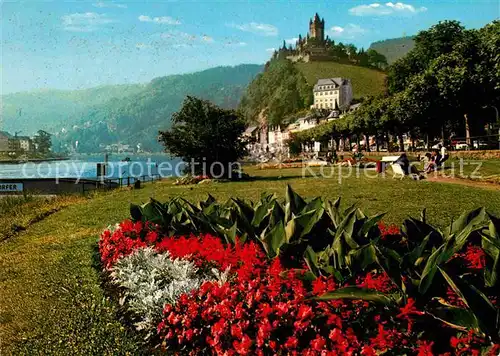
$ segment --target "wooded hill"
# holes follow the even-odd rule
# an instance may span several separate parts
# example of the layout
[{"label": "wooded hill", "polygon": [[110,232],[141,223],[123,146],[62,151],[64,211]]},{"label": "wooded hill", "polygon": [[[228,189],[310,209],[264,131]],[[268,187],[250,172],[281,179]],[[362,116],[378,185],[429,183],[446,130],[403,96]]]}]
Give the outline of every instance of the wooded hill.
[{"label": "wooded hill", "polygon": [[[157,142],[158,131],[169,128],[171,115],[178,110],[187,95],[196,96],[210,101],[225,108],[236,108],[246,87],[258,73],[262,71],[263,66],[251,64],[232,67],[218,67],[190,74],[175,75],[157,78],[148,83],[128,86],[113,86],[90,89],[83,91],[48,91],[35,94],[27,93],[12,94],[3,97],[3,105],[10,109],[3,113],[3,128],[12,132],[19,129],[32,132],[39,128],[44,128],[53,134],[54,148],[63,150],[79,141],[78,152],[101,152],[104,144],[119,143],[135,146],[140,143],[145,150],[160,151],[161,147]],[[16,110],[22,106],[23,111],[21,116],[16,115]]]},{"label": "wooded hill", "polygon": [[385,74],[381,71],[364,67],[334,62],[322,62],[294,63],[284,60],[271,60],[263,73],[259,74],[249,86],[241,102],[240,109],[249,122],[255,122],[261,120],[266,120],[272,125],[280,124],[295,113],[308,109],[313,102],[312,88],[319,78],[342,77],[352,79],[354,98],[383,94],[385,90]]},{"label": "wooded hill", "polygon": [[404,37],[384,40],[375,42],[370,45],[369,49],[373,49],[386,57],[388,64],[391,64],[403,57],[408,53],[415,47],[414,36],[408,36]]}]

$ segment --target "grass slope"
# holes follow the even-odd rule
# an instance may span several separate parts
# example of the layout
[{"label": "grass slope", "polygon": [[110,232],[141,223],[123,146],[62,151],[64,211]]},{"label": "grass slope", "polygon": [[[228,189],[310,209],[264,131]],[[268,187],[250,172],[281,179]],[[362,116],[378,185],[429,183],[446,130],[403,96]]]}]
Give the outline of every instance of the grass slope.
[{"label": "grass slope", "polygon": [[297,63],[296,65],[305,77],[308,83],[312,86],[321,78],[339,77],[350,78],[353,86],[353,92],[355,99],[369,95],[377,95],[383,93],[385,89],[385,79],[386,75],[383,72],[363,67],[337,63],[333,62],[310,62],[308,63]]},{"label": "grass slope", "polygon": [[[313,178],[311,171],[302,179],[302,169],[291,169],[260,171],[249,168],[249,173],[260,178],[254,181],[192,186],[174,186],[170,180],[145,185],[140,191],[116,190],[70,206],[33,225],[25,232],[0,244],[0,354],[41,354],[104,355],[141,354],[140,343],[136,335],[120,323],[117,305],[104,294],[96,261],[96,243],[102,229],[127,217],[129,203],[146,202],[150,196],[163,201],[170,197],[181,196],[193,201],[205,199],[208,193],[221,200],[234,196],[255,200],[265,191],[277,193],[282,198],[288,183],[300,194],[309,197],[322,196],[333,199],[341,195],[344,206],[355,203],[370,214],[387,211],[384,221],[399,223],[409,215],[417,217],[423,207],[427,207],[427,215],[430,222],[443,227],[462,212],[480,206],[486,206],[493,214],[500,215],[500,191],[425,181],[397,180],[386,177],[366,178],[362,172],[359,177],[344,178],[339,184],[339,170],[334,171],[330,178]],[[349,172],[346,167],[340,172],[345,176]]]}]

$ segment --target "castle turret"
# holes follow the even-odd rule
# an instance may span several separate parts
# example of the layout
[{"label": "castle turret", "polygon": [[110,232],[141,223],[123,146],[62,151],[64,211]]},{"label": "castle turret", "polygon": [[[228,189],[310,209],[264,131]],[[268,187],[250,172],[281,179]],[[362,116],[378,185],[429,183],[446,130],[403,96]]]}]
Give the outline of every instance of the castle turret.
[{"label": "castle turret", "polygon": [[325,33],[324,29],[325,23],[324,18],[322,19],[321,20],[317,12],[312,20],[310,20],[309,29],[310,38],[313,38],[320,42],[324,42],[324,33]]}]

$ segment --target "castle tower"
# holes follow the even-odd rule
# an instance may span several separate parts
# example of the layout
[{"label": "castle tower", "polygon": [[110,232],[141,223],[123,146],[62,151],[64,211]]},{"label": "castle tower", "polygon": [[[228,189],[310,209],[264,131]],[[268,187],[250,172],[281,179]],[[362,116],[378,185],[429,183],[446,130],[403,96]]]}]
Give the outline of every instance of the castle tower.
[{"label": "castle tower", "polygon": [[321,42],[324,42],[324,33],[325,35],[324,28],[325,24],[324,19],[320,19],[320,18],[317,12],[314,17],[314,19],[311,19],[309,25],[309,32],[310,38],[313,38]]}]

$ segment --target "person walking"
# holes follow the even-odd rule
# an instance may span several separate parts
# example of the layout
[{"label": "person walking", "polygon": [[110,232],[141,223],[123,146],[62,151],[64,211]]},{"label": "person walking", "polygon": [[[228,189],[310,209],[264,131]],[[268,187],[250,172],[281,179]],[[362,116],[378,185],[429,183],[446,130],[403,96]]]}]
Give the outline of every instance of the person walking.
[{"label": "person walking", "polygon": [[439,146],[440,152],[440,156],[441,154],[440,160],[438,163],[439,166],[444,166],[444,163],[449,157],[447,150],[447,148],[443,145],[440,144]]}]

